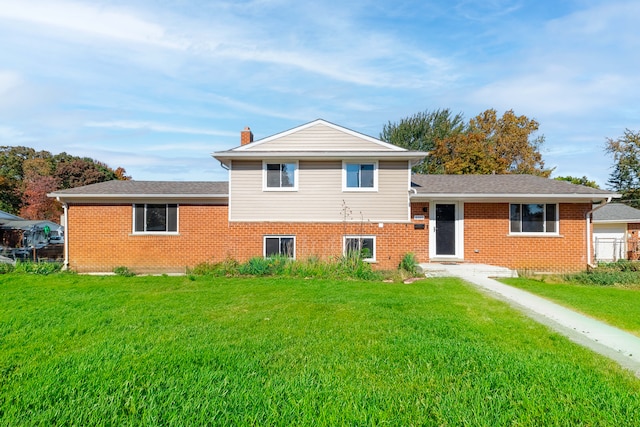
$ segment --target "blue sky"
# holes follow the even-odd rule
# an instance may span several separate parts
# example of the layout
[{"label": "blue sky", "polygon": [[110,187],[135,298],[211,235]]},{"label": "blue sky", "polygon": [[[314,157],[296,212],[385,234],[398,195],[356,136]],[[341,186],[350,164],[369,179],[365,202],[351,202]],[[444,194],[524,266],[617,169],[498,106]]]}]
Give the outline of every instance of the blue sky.
[{"label": "blue sky", "polygon": [[538,0],[339,1],[261,0],[250,1],[150,0],[81,1],[53,0],[0,0],[0,145],[23,145],[56,153],[62,152],[95,158],[114,167],[122,166],[136,180],[227,180],[227,174],[209,154],[239,145],[239,131],[250,125],[257,140],[320,118],[378,138],[384,124],[423,111],[446,107],[468,119],[491,107],[501,114],[508,109],[538,121],[546,140],[541,151],[547,167],[555,167],[554,175],[586,176],[605,186],[614,161],[603,152],[607,137],[619,138],[626,128],[640,131],[640,1]]}]

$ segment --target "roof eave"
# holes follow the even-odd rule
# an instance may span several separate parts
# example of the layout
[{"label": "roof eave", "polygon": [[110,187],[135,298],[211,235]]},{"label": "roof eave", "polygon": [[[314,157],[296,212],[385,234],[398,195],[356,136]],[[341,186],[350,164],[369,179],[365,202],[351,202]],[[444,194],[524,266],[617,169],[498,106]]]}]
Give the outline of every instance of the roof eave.
[{"label": "roof eave", "polygon": [[73,194],[52,192],[46,195],[49,197],[67,200],[76,199],[80,200],[89,199],[134,199],[138,200],[143,199],[226,199],[230,196],[227,194],[165,194],[151,194],[147,193],[135,194],[85,194]]},{"label": "roof eave", "polygon": [[565,200],[569,199],[577,201],[589,201],[594,202],[606,200],[610,198],[621,197],[617,194],[559,194],[537,193],[503,193],[499,194],[485,193],[416,193],[411,196],[412,199],[446,200],[485,201],[495,200],[502,201],[506,200],[511,201],[536,199],[561,200]]},{"label": "roof eave", "polygon": [[392,160],[403,160],[410,161],[414,164],[423,160],[430,153],[417,151],[346,151],[324,152],[284,151],[264,151],[260,152],[254,151],[233,152],[228,151],[212,153],[212,156],[229,167],[231,160],[258,160],[281,159],[285,160],[289,159],[296,160],[350,160],[369,159]]}]

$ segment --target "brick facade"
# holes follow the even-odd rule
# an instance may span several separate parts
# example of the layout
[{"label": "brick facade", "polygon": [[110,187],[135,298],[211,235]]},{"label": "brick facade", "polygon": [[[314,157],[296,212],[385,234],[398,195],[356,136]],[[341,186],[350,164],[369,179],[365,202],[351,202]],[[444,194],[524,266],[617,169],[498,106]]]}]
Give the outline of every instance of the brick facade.
[{"label": "brick facade", "polygon": [[[132,234],[132,204],[70,204],[67,213],[70,226],[66,235],[69,251],[69,268],[79,272],[109,272],[119,266],[125,266],[138,273],[183,273],[186,269],[203,262],[218,262],[230,258],[241,261],[263,254],[264,235],[296,235],[296,259],[316,258],[331,259],[342,255],[344,235],[376,235],[376,262],[373,266],[378,269],[396,269],[404,254],[412,252],[420,262],[429,262],[429,239],[428,202],[411,204],[411,223],[304,223],[228,222],[228,206],[179,204],[179,232],[174,235]],[[560,236],[537,237],[509,235],[509,203],[464,203],[464,261],[498,265],[522,270],[545,271],[580,271],[586,266],[585,214],[590,208],[589,204],[560,204]]]},{"label": "brick facade", "polygon": [[67,213],[70,226],[66,236],[69,247],[69,268],[79,272],[109,272],[119,266],[125,266],[138,273],[183,273],[186,269],[203,262],[218,262],[230,258],[243,262],[255,256],[263,256],[264,235],[296,235],[296,258],[301,259],[312,257],[331,259],[342,255],[343,235],[376,235],[377,260],[373,267],[381,269],[395,269],[404,255],[410,251],[423,261],[428,258],[428,228],[416,229],[412,223],[347,223],[296,223],[228,222],[228,206],[181,204],[179,208],[179,231],[177,235],[132,234],[132,204],[107,205],[71,204]]},{"label": "brick facade", "polygon": [[509,235],[509,203],[464,203],[465,261],[498,265],[520,270],[551,272],[567,272],[584,270],[586,266],[586,223],[585,216],[592,206],[587,203],[559,203],[559,236],[525,236]]}]

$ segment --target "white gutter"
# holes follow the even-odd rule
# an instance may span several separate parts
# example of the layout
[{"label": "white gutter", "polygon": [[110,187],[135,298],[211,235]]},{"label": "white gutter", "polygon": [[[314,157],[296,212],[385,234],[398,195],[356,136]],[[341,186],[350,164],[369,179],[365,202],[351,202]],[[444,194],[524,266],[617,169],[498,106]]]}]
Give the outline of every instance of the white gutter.
[{"label": "white gutter", "polygon": [[587,266],[595,269],[595,265],[592,264],[591,253],[591,219],[594,212],[600,209],[611,202],[612,197],[608,197],[605,202],[589,211],[585,214],[586,226],[586,236],[587,258]]},{"label": "white gutter", "polygon": [[64,230],[64,260],[62,270],[66,272],[69,268],[69,250],[68,241],[69,237],[68,222],[68,204],[62,201],[59,196],[55,198],[61,203],[62,203],[64,220],[63,226]]}]

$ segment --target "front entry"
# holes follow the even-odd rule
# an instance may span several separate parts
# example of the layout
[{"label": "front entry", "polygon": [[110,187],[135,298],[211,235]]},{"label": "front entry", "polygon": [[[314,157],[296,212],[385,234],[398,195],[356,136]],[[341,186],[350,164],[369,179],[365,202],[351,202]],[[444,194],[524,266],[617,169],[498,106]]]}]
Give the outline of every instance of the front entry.
[{"label": "front entry", "polygon": [[456,218],[455,213],[455,204],[436,204],[436,226],[436,256],[453,256],[456,254],[455,247],[456,237],[455,222]]},{"label": "front entry", "polygon": [[457,259],[462,257],[462,217],[460,204],[456,202],[441,203],[433,202],[430,209],[431,213],[430,218],[431,225],[430,240],[432,243],[430,246],[430,258],[436,258]]}]

